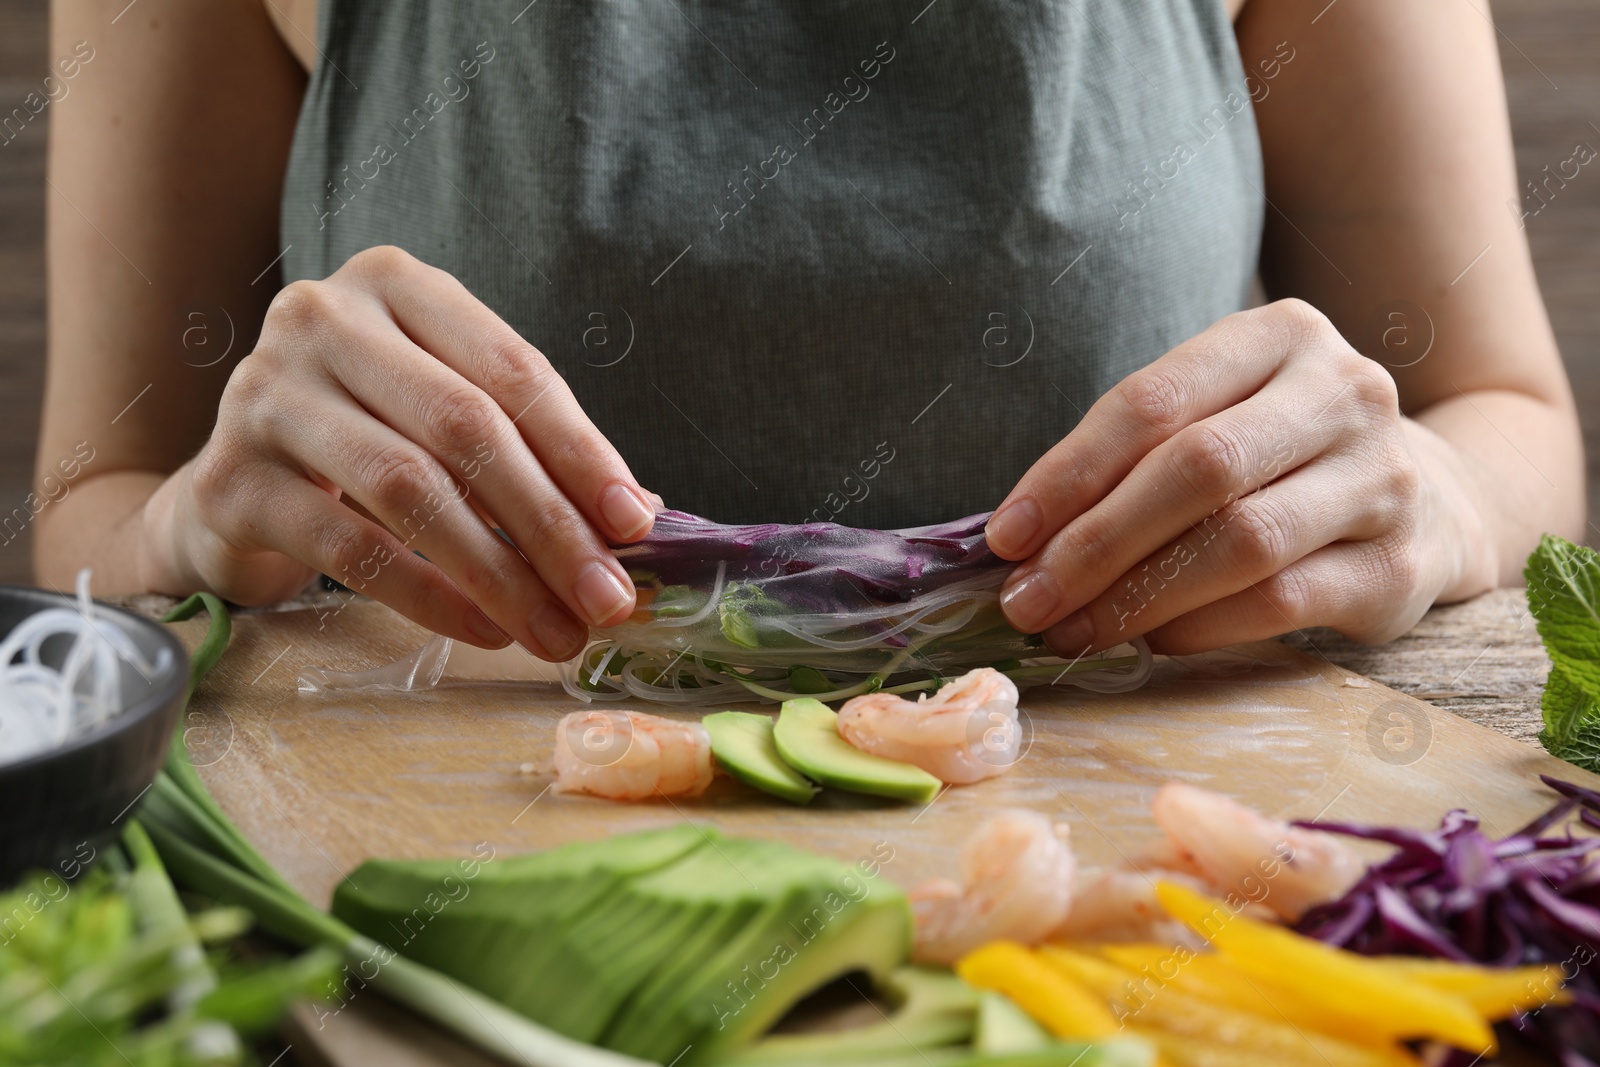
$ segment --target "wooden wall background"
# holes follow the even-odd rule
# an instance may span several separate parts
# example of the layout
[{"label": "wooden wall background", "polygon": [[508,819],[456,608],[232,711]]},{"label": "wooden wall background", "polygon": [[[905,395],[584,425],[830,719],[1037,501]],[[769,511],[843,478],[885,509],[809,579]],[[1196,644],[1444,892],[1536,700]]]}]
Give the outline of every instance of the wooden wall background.
[{"label": "wooden wall background", "polygon": [[[0,513],[7,512],[29,492],[43,374],[44,332],[43,179],[48,109],[17,138],[0,147]],[[1495,5],[1515,131],[1519,170],[1524,179],[1567,157],[1580,140],[1600,147],[1600,4],[1593,0],[1517,0]],[[1588,167],[1528,226],[1539,275],[1583,411],[1590,459],[1590,544],[1600,544],[1600,172]],[[0,111],[10,111],[46,73],[47,4],[39,0],[0,0]],[[31,538],[26,535],[0,547],[0,582],[29,582]]]},{"label": "wooden wall background", "polygon": [[[44,362],[44,315],[43,204],[47,108],[16,139],[0,147],[0,515],[21,504],[31,486]],[[3,110],[7,115],[47,73],[47,3],[22,0],[0,0],[0,100],[8,102]],[[0,549],[0,583],[30,583],[31,530]]]}]

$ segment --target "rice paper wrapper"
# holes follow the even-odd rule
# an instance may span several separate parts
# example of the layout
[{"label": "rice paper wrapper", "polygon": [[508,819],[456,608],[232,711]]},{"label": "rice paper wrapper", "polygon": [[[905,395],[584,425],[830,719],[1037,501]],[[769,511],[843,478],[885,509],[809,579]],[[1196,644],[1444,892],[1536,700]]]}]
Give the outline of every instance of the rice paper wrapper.
[{"label": "rice paper wrapper", "polygon": [[[592,632],[591,643],[563,669],[563,685],[582,700],[634,697],[666,703],[705,704],[811,695],[830,700],[882,688],[933,688],[944,678],[981,666],[997,667],[1021,684],[1057,682],[1104,691],[1121,691],[1141,685],[1150,673],[1150,655],[1143,642],[1081,661],[1062,660],[1046,649],[1041,638],[1013,630],[999,608],[999,590],[1014,565],[990,552],[983,534],[988,513],[936,525],[890,531],[866,530],[825,523],[730,526],[669,509],[658,513],[652,532],[640,542],[613,548],[638,590],[637,609],[622,625]],[[435,684],[444,671],[437,641],[428,650],[384,668],[352,673],[313,668],[302,673],[301,690],[352,688],[414,690]]]}]

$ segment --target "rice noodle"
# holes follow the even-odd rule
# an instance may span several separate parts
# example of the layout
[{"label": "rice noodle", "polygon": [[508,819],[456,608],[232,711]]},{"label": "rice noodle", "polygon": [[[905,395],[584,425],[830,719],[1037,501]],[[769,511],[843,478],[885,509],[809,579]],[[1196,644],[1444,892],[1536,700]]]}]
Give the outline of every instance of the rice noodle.
[{"label": "rice noodle", "polygon": [[[679,652],[669,657],[660,649],[631,648],[611,638],[592,641],[583,654],[562,665],[561,676],[565,692],[585,702],[636,698],[656,703],[689,707],[720,705],[737,701],[775,702],[780,698],[752,688],[747,682],[786,696],[812,695],[786,691],[787,671],[745,672],[709,667],[698,657]],[[1022,660],[1018,671],[1005,672],[1021,687],[1040,685],[1066,685],[1106,694],[1132,691],[1144,685],[1154,671],[1153,657],[1146,642],[1141,637],[1128,643],[1129,655],[1118,656],[1115,649],[1094,659],[1071,661],[1048,658]],[[928,679],[928,670],[890,675],[873,688],[892,688]],[[865,680],[846,672],[820,671],[826,677],[838,682],[841,691]],[[619,658],[626,663],[615,673],[605,673],[605,666]],[[653,683],[640,676],[641,672],[655,676]],[[582,666],[600,661],[593,669]],[[1116,665],[1100,666],[1107,659]]]},{"label": "rice noodle", "polygon": [[[904,692],[937,687],[942,679],[979,667],[998,668],[1020,686],[1058,683],[1111,694],[1143,686],[1154,670],[1150,651],[1141,638],[1091,659],[1067,660],[1050,655],[1041,637],[1012,630],[1001,610],[998,594],[1014,565],[988,551],[982,515],[934,526],[894,531],[862,530],[830,524],[725,526],[682,512],[662,511],[646,539],[614,549],[639,591],[638,609],[623,624],[595,632],[584,652],[561,667],[566,692],[584,701],[628,698],[689,707],[813,694],[829,701],[883,688]],[[352,688],[413,691],[438,685],[450,643],[441,638],[394,664],[355,672],[312,667],[300,674],[303,693]]]},{"label": "rice noodle", "polygon": [[[0,765],[59,747],[117,716],[126,706],[120,659],[151,681],[172,667],[170,650],[160,648],[153,662],[147,659],[121,625],[89,597],[90,569],[84,568],[77,575],[75,607],[46,608],[23,619],[0,643]],[[46,661],[44,646],[53,638],[64,636],[73,640],[63,653],[49,657],[61,666]]]},{"label": "rice noodle", "polygon": [[[1008,626],[998,595],[1013,565],[989,552],[984,532],[987,515],[901,531],[860,530],[831,524],[724,526],[685,513],[665,511],[645,540],[615,549],[641,591],[641,609],[620,625],[598,632],[583,654],[563,668],[564,687],[581,700],[633,697],[661,703],[701,705],[796,695],[789,671],[805,667],[808,690],[827,685],[827,700],[881,688],[931,688],[944,678],[980,666],[1001,667],[1020,685],[1052,683],[1111,693],[1137,688],[1149,678],[1154,664],[1145,642],[1080,663],[1050,656],[1039,635],[1022,635]],[[696,610],[676,616],[686,603]]]}]

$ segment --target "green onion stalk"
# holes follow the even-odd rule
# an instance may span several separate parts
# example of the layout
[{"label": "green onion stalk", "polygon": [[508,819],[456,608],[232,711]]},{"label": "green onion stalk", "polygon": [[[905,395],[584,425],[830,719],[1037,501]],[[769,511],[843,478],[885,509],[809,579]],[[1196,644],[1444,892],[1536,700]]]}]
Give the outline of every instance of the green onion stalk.
[{"label": "green onion stalk", "polygon": [[[210,796],[187,754],[180,731],[138,817],[162,861],[180,883],[215,900],[249,909],[264,930],[305,947],[327,946],[341,957],[347,970],[359,968],[359,980],[492,1055],[529,1067],[645,1067],[646,1062],[575,1041],[528,1019],[446,975],[408,959],[311,905],[258,853]],[[202,592],[178,604],[162,621],[180,621],[207,611],[211,626],[192,656],[188,693],[192,692],[228,646],[231,620],[219,598]]]}]

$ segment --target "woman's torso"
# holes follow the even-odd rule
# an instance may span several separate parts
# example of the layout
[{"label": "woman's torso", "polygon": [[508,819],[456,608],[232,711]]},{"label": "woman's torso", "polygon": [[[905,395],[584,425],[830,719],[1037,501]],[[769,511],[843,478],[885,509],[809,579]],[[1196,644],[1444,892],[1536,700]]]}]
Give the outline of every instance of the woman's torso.
[{"label": "woman's torso", "polygon": [[446,4],[427,0],[322,0],[316,65],[302,111],[283,196],[284,280],[324,277],[360,248],[392,243],[453,274],[548,357],[642,481],[673,506],[727,522],[823,519],[861,526],[919,525],[987,509],[1114,383],[1244,303],[1255,270],[1262,219],[1260,147],[1228,16],[1214,0],[956,0],[743,5],[707,0]]}]

